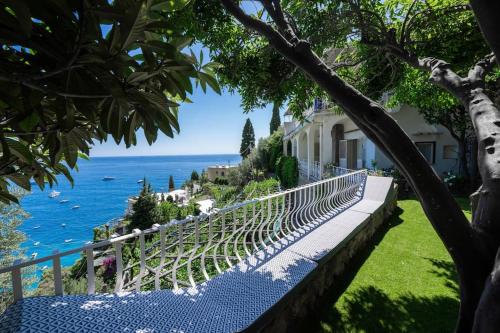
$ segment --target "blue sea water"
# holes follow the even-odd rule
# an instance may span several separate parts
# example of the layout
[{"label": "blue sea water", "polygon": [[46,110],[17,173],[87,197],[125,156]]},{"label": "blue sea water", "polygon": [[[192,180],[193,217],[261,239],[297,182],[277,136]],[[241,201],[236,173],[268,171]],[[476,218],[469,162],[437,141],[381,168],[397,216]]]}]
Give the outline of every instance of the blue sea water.
[{"label": "blue sea water", "polygon": [[[53,189],[62,193],[57,197],[52,199],[48,197],[52,189],[46,188],[43,192],[34,185],[32,193],[24,197],[21,202],[22,207],[32,216],[24,222],[20,230],[27,234],[28,239],[23,245],[28,255],[36,252],[39,258],[51,254],[55,250],[64,251],[82,246],[93,237],[93,228],[114,219],[122,216],[127,206],[126,201],[128,197],[138,194],[142,186],[136,182],[145,177],[152,185],[155,191],[168,191],[168,179],[172,174],[177,189],[190,175],[193,170],[200,172],[210,165],[219,164],[238,164],[241,159],[239,155],[194,155],[190,156],[153,156],[131,157],[94,157],[87,161],[83,160],[79,161],[79,172],[73,172],[75,183],[73,189],[68,181],[63,178],[59,178],[59,183]],[[79,256],[78,254],[61,258],[63,266],[71,265]],[[110,181],[102,181],[105,176],[116,177]],[[70,209],[76,205],[80,205],[80,209]],[[65,203],[60,203],[61,200],[70,200]],[[47,261],[46,265],[50,267],[51,263]],[[72,239],[69,243],[64,241]]]}]

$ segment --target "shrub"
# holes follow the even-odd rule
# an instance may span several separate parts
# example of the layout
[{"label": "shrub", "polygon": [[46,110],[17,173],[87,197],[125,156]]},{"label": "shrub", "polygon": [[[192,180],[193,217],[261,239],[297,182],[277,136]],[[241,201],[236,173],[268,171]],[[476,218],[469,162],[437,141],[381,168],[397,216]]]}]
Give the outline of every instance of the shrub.
[{"label": "shrub", "polygon": [[172,203],[167,201],[160,204],[159,209],[161,213],[162,220],[166,222],[170,221],[173,219],[183,219],[189,215],[196,216],[200,214],[199,206],[196,202],[190,201],[186,206],[180,207],[176,205],[178,204]]},{"label": "shrub", "polygon": [[199,176],[199,175],[196,170],[193,170],[191,174],[191,181],[198,181],[200,177]]},{"label": "shrub", "polygon": [[161,221],[161,216],[160,212],[158,208],[156,196],[152,190],[151,185],[145,181],[143,184],[143,188],[137,200],[133,206],[133,213],[130,219],[131,221],[129,226],[129,230],[132,230],[136,228],[141,229],[146,229],[152,226],[152,225]]},{"label": "shrub", "polygon": [[243,191],[244,198],[247,199],[264,196],[270,193],[278,192],[280,188],[280,182],[276,179],[271,178],[261,181],[252,181],[246,185]]},{"label": "shrub", "polygon": [[216,177],[214,181],[215,184],[220,185],[228,185],[228,180],[224,178],[222,178]]},{"label": "shrub", "polygon": [[288,156],[281,156],[278,160],[276,164],[276,171],[277,175],[280,180],[283,187],[288,188],[294,187],[298,185],[299,176],[298,161],[296,157]]},{"label": "shrub", "polygon": [[230,169],[227,175],[227,177],[228,185],[232,186],[241,187],[243,186],[245,182],[239,167],[237,168]]}]

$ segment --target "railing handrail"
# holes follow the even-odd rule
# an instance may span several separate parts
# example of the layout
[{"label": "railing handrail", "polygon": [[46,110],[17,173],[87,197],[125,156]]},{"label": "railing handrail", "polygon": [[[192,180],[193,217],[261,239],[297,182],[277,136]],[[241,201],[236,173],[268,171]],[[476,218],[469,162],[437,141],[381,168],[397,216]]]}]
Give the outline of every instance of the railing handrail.
[{"label": "railing handrail", "polygon": [[[193,260],[201,261],[201,267],[204,278],[208,280],[209,276],[204,265],[208,255],[214,261],[216,270],[221,273],[223,269],[218,266],[217,260],[224,260],[230,265],[235,255],[240,261],[244,257],[236,251],[233,257],[227,253],[228,244],[236,245],[240,237],[245,240],[248,235],[252,237],[252,243],[242,243],[247,256],[276,239],[286,236],[290,232],[323,216],[336,214],[356,200],[360,200],[363,179],[366,179],[367,170],[363,169],[307,184],[242,202],[196,216],[189,216],[181,220],[172,220],[164,224],[155,224],[150,228],[143,230],[135,229],[130,233],[62,252],[55,251],[51,255],[22,262],[17,261],[13,265],[0,268],[0,274],[11,273],[14,296],[16,300],[22,298],[22,276],[21,269],[49,261],[53,261],[54,282],[56,295],[63,295],[61,268],[61,258],[76,253],[83,252],[87,260],[87,291],[90,295],[95,292],[95,256],[109,256],[108,247],[113,246],[115,250],[116,270],[116,282],[115,291],[131,288],[138,290],[154,283],[157,290],[160,285],[159,278],[172,274],[173,289],[186,282],[177,278],[178,269],[188,269],[189,284],[194,286],[196,282],[191,267]],[[140,241],[141,261],[123,266],[122,248],[132,239]],[[157,232],[161,239],[145,249],[145,236]],[[154,269],[147,266],[146,260],[160,256],[160,265]],[[130,268],[140,266],[139,274],[135,277]],[[175,257],[170,253],[166,257],[166,250],[174,249]],[[197,251],[199,246],[205,246],[201,255]],[[218,256],[216,249],[223,250],[223,255]],[[203,233],[204,244],[200,245],[200,237]],[[94,250],[104,248],[95,255]],[[160,246],[160,250],[154,250],[155,246]],[[155,280],[151,280],[151,271]],[[147,253],[154,253],[147,258]],[[185,241],[188,247],[184,250]],[[172,234],[166,230],[174,230]],[[224,249],[219,248],[224,243]],[[189,248],[193,243],[195,248]]]}]

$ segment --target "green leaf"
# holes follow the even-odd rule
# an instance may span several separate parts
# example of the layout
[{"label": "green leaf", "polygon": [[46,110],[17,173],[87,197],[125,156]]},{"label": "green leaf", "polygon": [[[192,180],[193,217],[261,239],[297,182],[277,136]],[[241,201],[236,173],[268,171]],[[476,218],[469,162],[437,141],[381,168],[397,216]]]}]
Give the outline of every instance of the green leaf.
[{"label": "green leaf", "polygon": [[9,179],[17,185],[22,188],[28,191],[31,191],[31,185],[29,181],[29,177],[25,175],[21,174],[17,173],[19,174],[13,174],[8,176],[7,178]]},{"label": "green leaf", "polygon": [[76,144],[71,140],[71,136],[66,135],[62,134],[60,138],[61,144],[61,149],[64,155],[65,160],[71,168],[74,168],[76,164],[78,157],[78,148]]},{"label": "green leaf", "polygon": [[187,6],[190,2],[190,0],[167,0],[169,1],[164,1],[154,5],[150,7],[152,11],[158,11],[171,12],[180,10]]},{"label": "green leaf", "polygon": [[35,112],[33,112],[29,114],[29,115],[19,122],[19,125],[21,129],[28,132],[29,131],[33,130],[33,129],[38,123],[40,119],[37,113]]},{"label": "green leaf", "polygon": [[5,202],[3,203],[9,204],[12,202],[19,204],[18,198],[11,194],[3,190],[0,190],[0,201]]},{"label": "green leaf", "polygon": [[6,138],[4,139],[11,153],[16,156],[23,161],[27,163],[32,163],[34,159],[33,155],[29,149],[27,145],[17,140],[10,138]]}]

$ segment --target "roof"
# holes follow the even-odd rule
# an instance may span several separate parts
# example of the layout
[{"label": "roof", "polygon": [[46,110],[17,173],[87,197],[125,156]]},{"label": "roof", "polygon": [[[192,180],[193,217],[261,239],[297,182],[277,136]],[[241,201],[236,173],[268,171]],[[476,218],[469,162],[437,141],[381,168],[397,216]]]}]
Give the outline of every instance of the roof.
[{"label": "roof", "polygon": [[236,165],[215,165],[211,166],[208,166],[208,168],[212,168],[223,169],[234,168],[238,166]]}]

